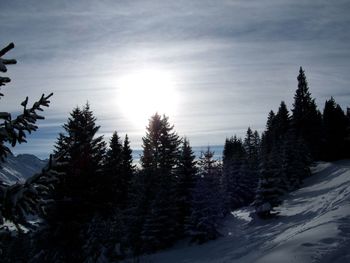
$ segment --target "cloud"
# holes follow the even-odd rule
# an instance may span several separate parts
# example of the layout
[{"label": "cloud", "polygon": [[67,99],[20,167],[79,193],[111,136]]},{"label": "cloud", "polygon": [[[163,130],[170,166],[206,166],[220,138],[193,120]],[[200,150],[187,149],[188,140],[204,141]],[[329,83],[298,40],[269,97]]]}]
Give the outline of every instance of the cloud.
[{"label": "cloud", "polygon": [[[182,98],[179,113],[171,119],[180,134],[188,134],[192,144],[223,143],[226,136],[235,133],[243,135],[246,127],[263,130],[268,110],[277,108],[281,99],[291,106],[296,84],[296,76],[300,64],[305,68],[312,94],[322,108],[325,99],[332,95],[344,107],[348,106],[350,95],[347,91],[350,80],[350,52],[349,1],[343,0],[330,1],[322,0],[294,1],[290,0],[252,1],[234,0],[210,1],[206,0],[152,1],[34,1],[1,1],[2,18],[5,22],[0,29],[1,45],[6,45],[8,41],[14,41],[17,46],[10,54],[20,62],[8,70],[13,82],[3,90],[6,96],[2,103],[3,108],[18,111],[20,102],[29,94],[32,101],[43,93],[55,92],[50,108],[44,113],[47,118],[34,141],[26,149],[35,148],[44,153],[53,150],[48,141],[54,142],[60,125],[64,123],[72,108],[89,101],[101,126],[101,131],[107,138],[113,130],[130,133],[133,146],[139,148],[143,131],[135,129],[121,112],[117,104],[118,89],[117,80],[122,76],[140,68],[157,67],[172,71],[177,77],[177,88]],[[44,143],[38,143],[41,137]]]}]

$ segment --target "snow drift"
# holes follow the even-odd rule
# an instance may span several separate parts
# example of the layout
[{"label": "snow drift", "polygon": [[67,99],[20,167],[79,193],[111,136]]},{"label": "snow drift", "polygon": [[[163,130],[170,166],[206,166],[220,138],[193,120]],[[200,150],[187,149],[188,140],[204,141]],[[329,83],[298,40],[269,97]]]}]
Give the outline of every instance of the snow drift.
[{"label": "snow drift", "polygon": [[170,250],[142,257],[140,262],[178,262],[238,262],[245,263],[254,262],[261,263],[318,262],[327,263],[350,262],[350,159],[333,163],[319,163],[311,169],[314,175],[306,180],[302,188],[287,195],[282,205],[275,209],[280,213],[277,218],[266,220],[255,218],[251,208],[246,208],[235,211],[227,218],[221,232],[223,236],[218,239],[199,246],[195,245],[179,244]]}]

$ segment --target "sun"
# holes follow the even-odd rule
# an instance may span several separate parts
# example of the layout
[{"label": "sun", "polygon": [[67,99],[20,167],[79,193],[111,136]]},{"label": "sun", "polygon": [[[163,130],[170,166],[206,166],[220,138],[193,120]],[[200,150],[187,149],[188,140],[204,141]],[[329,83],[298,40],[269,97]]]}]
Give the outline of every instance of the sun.
[{"label": "sun", "polygon": [[155,113],[164,114],[171,117],[176,114],[179,96],[176,87],[175,78],[173,74],[164,70],[154,69],[142,69],[144,70],[135,71],[120,78],[118,83],[119,89],[119,106],[125,117],[137,128],[144,128],[147,124],[149,118]]}]

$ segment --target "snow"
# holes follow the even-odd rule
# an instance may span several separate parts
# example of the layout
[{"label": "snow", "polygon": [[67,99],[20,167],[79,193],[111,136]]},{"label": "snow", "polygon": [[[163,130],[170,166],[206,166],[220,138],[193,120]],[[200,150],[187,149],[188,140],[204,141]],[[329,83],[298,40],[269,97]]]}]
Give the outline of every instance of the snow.
[{"label": "snow", "polygon": [[28,178],[41,171],[48,162],[44,160],[41,160],[35,156],[30,154],[21,154],[16,156],[10,155],[7,157],[4,163],[0,163],[0,180],[8,184],[13,184],[19,181],[24,181]]},{"label": "snow", "polygon": [[258,219],[253,213],[252,208],[248,207],[234,211],[228,216],[221,231],[222,237],[202,245],[186,245],[183,241],[168,250],[140,258],[140,262],[195,263],[251,262],[262,263],[289,263],[296,262],[301,263],[312,262],[331,263],[350,262],[350,160],[345,160],[332,163],[319,163],[312,168],[313,176],[307,179],[302,188],[286,196],[283,204],[275,209],[279,214],[277,218],[266,220]]}]

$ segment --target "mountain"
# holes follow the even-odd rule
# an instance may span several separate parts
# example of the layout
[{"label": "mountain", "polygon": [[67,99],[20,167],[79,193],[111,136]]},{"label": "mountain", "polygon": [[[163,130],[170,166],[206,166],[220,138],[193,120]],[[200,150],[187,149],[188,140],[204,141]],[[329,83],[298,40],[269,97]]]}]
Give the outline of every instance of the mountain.
[{"label": "mountain", "polygon": [[319,163],[312,169],[313,175],[306,180],[302,188],[287,195],[282,205],[276,208],[279,214],[275,219],[262,220],[255,217],[253,211],[250,207],[234,211],[225,221],[221,230],[222,236],[218,239],[202,245],[189,245],[185,242],[180,243],[172,249],[152,255],[144,256],[139,262],[156,262],[179,263],[183,262],[200,263],[221,263],[225,262],[236,263],[289,263],[293,262],[304,263],[308,262],[333,263],[350,262],[350,160],[345,160],[332,163]]},{"label": "mountain", "polygon": [[43,167],[47,164],[47,160],[42,160],[35,156],[30,154],[20,154],[16,156],[10,154],[3,163],[0,163],[0,180],[8,184],[13,184],[19,181],[23,181],[30,177],[36,173],[40,172]]}]

